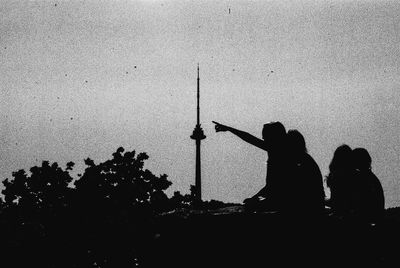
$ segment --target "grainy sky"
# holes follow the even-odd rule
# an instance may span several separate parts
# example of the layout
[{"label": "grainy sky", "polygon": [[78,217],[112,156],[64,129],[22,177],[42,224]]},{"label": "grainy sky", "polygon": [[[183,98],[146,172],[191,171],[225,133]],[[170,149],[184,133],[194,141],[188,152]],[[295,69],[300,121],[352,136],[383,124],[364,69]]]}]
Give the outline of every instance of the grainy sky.
[{"label": "grainy sky", "polygon": [[304,134],[309,150],[325,176],[335,148],[343,143],[368,149],[373,159],[373,170],[383,183],[387,207],[399,206],[399,193],[400,67],[400,4],[395,1],[126,1],[17,1],[3,0],[0,4],[0,134],[0,179],[11,177],[11,172],[21,168],[28,169],[44,160],[56,161],[62,165],[71,160],[77,163],[76,173],[83,171],[83,159],[89,157],[98,162],[107,160],[120,145],[129,150],[145,151],[151,156],[145,166],[157,174],[167,173],[173,184],[169,193],[177,189],[186,194],[194,180],[195,142],[189,138],[195,125],[196,67],[200,62],[202,125],[207,137],[202,143],[203,198],[239,202],[257,192],[265,183],[265,152],[244,143],[229,133],[215,133],[211,119],[248,131],[260,137],[263,123],[280,120],[288,129],[297,128]]}]

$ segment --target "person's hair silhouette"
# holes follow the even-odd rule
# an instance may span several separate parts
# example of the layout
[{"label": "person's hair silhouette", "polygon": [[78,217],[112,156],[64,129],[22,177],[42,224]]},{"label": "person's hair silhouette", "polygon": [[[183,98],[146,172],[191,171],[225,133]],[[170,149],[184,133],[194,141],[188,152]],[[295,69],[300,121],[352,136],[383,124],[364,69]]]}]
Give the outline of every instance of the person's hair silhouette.
[{"label": "person's hair silhouette", "polygon": [[353,161],[353,165],[356,170],[371,170],[372,159],[368,152],[365,148],[355,148],[352,152]]},{"label": "person's hair silhouette", "polygon": [[354,171],[352,165],[352,150],[349,145],[343,144],[338,147],[335,151],[333,157],[329,166],[329,173],[326,181],[328,186],[330,190],[330,198],[328,204],[332,210],[335,215],[342,217],[350,214],[352,210],[352,204],[354,184]]},{"label": "person's hair silhouette", "polygon": [[378,222],[383,217],[385,202],[383,189],[379,180],[373,172],[372,173],[371,166],[372,160],[367,150],[363,148],[355,148],[352,153],[353,164],[355,171],[355,178],[357,185],[357,191],[354,197],[354,206],[355,216],[363,221],[374,223]]},{"label": "person's hair silhouette", "polygon": [[287,136],[287,145],[291,152],[296,154],[300,154],[307,153],[307,150],[305,140],[303,135],[297,130],[292,130],[292,129],[288,131]]},{"label": "person's hair silhouette", "polygon": [[347,217],[361,221],[372,223],[377,222],[383,217],[384,209],[384,194],[382,186],[379,180],[371,169],[371,157],[366,149],[362,148],[357,148],[353,150],[347,145],[342,145],[337,148],[329,168],[330,172],[327,178],[327,184],[331,192],[330,205],[334,214],[343,217]]},{"label": "person's hair silhouette", "polygon": [[267,151],[278,150],[276,151],[282,150],[282,147],[284,143],[286,136],[286,130],[284,126],[281,122],[277,121],[278,122],[270,122],[268,123],[263,125],[262,136],[262,137],[267,148]]},{"label": "person's hair silhouette", "polygon": [[318,166],[314,159],[308,154],[304,137],[298,130],[289,130],[287,134],[287,139],[288,167],[289,174],[288,179],[289,181],[286,193],[288,209],[300,213],[322,213],[324,209],[324,195],[322,175]]},{"label": "person's hair silhouette", "polygon": [[254,209],[271,210],[280,210],[282,205],[282,201],[284,197],[284,186],[287,168],[285,166],[284,156],[285,155],[286,130],[282,122],[272,122],[264,124],[262,132],[262,140],[246,132],[213,121],[216,132],[224,131],[228,131],[234,134],[243,140],[267,152],[268,153],[266,186],[260,190],[257,194],[243,201],[248,208]]}]

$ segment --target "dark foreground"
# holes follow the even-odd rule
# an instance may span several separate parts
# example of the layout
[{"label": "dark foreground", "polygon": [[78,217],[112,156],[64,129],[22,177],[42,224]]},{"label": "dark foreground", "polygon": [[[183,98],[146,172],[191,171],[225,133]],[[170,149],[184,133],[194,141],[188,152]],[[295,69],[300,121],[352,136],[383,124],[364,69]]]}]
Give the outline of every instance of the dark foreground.
[{"label": "dark foreground", "polygon": [[397,241],[399,241],[399,226],[393,221],[388,219],[375,226],[335,218],[327,215],[316,217],[308,215],[284,215],[277,213],[244,213],[239,207],[230,211],[201,213],[173,213],[163,216],[158,219],[159,228],[157,237],[154,242],[154,246],[146,258],[145,266],[152,267],[281,267],[305,265],[315,265],[345,267],[352,265],[359,267],[366,265],[376,267],[380,267],[397,263]]},{"label": "dark foreground", "polygon": [[[398,267],[398,254],[400,239],[400,208],[387,210],[385,218],[380,224],[372,225],[336,218],[328,214],[317,217],[300,213],[287,215],[279,213],[251,213],[243,211],[242,205],[212,210],[198,210],[182,209],[160,215],[154,218],[141,213],[124,215],[116,214],[104,221],[85,221],[74,216],[56,217],[51,229],[33,223],[16,225],[11,222],[1,223],[0,260],[0,267],[15,268],[39,267],[48,268],[81,268],[170,267],[308,267],[312,266],[329,267]],[[122,221],[117,215],[129,221]]]}]

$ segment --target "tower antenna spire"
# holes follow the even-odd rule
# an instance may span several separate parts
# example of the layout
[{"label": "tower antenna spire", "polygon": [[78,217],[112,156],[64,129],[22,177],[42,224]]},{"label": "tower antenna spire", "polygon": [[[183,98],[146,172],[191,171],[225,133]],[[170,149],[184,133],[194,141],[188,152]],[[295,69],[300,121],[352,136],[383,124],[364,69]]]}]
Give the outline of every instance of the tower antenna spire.
[{"label": "tower antenna spire", "polygon": [[200,125],[200,85],[199,68],[199,64],[198,62],[197,71],[197,125]]},{"label": "tower antenna spire", "polygon": [[196,205],[202,204],[201,203],[202,199],[201,186],[201,155],[200,151],[201,145],[201,140],[205,139],[206,137],[204,134],[202,127],[201,129],[200,118],[200,85],[199,68],[199,64],[198,62],[197,69],[197,123],[194,130],[192,135],[190,137],[195,140],[196,144],[196,154],[195,187],[195,193],[194,191]]}]

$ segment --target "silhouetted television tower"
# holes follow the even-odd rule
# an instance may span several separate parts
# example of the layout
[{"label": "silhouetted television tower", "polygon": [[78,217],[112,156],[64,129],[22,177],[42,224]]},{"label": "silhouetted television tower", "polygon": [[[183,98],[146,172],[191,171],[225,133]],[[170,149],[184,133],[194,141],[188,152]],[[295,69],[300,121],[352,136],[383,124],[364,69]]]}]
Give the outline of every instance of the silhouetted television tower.
[{"label": "silhouetted television tower", "polygon": [[195,178],[195,201],[197,202],[201,202],[202,198],[201,193],[201,149],[200,151],[201,144],[201,140],[205,139],[206,137],[200,124],[200,85],[199,70],[199,66],[198,64],[197,71],[197,123],[194,129],[193,133],[190,137],[195,140],[196,144],[196,157]]}]

